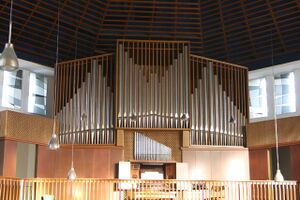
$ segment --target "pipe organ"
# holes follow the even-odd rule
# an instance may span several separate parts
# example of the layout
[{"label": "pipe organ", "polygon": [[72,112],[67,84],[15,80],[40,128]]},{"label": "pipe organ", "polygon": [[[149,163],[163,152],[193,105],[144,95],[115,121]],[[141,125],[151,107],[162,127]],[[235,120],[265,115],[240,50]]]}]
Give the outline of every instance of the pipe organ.
[{"label": "pipe organ", "polygon": [[189,128],[189,121],[188,117],[189,113],[189,42],[183,42],[139,41],[120,40],[117,44],[117,103],[117,128]]},{"label": "pipe organ", "polygon": [[242,146],[244,141],[244,127],[246,126],[247,112],[247,82],[248,80],[247,75],[248,73],[246,68],[236,67],[230,64],[204,58],[199,56],[192,55],[190,56],[191,62],[191,91],[190,95],[191,103],[191,144],[196,145],[221,145]]},{"label": "pipe organ", "polygon": [[134,135],[134,159],[137,160],[157,160],[166,161],[171,160],[172,156],[172,153],[171,148],[152,139],[143,134],[144,133],[135,132]]},{"label": "pipe organ", "polygon": [[113,102],[114,96],[114,89],[112,72],[113,60],[112,54],[108,54],[99,56],[66,62],[60,63],[56,69],[56,88],[57,101],[55,110],[58,117],[59,115],[60,128],[59,137],[62,144],[72,143],[73,142],[77,144],[114,144],[114,120],[113,116],[114,110]]},{"label": "pipe organ", "polygon": [[[244,132],[248,117],[248,70],[244,67],[190,54],[190,43],[182,41],[152,41],[118,40],[116,46],[116,53],[103,55],[59,63],[55,70],[55,88],[56,102],[54,110],[60,122],[60,128],[59,137],[62,144],[74,143],[79,144],[115,144],[115,129],[124,129],[136,131],[145,129],[149,130],[153,129],[157,132],[168,129],[190,131],[190,145],[216,145],[243,146],[245,136]],[[134,141],[148,141],[143,134],[136,132]],[[135,146],[135,158],[142,158],[140,146]]]}]

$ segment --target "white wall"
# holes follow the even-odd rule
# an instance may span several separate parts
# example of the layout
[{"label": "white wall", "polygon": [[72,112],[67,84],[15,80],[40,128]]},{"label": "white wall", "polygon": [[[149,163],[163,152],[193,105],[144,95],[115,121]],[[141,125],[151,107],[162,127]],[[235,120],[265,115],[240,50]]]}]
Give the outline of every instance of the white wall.
[{"label": "white wall", "polygon": [[267,117],[256,118],[254,119],[250,119],[250,122],[253,122],[269,120],[274,119],[274,104],[273,87],[274,83],[273,76],[275,75],[282,74],[290,72],[294,72],[295,78],[295,83],[296,105],[296,112],[277,115],[277,118],[282,118],[295,116],[299,116],[300,114],[300,65],[300,61],[293,61],[295,62],[291,62],[287,63],[264,68],[257,70],[249,71],[249,80],[251,80],[261,78],[266,78],[267,88],[267,99],[268,113]]},{"label": "white wall", "polygon": [[197,148],[183,149],[182,156],[183,162],[188,163],[189,169],[189,178],[193,180],[249,180],[249,164],[248,149],[241,147],[201,147]]},{"label": "white wall", "polygon": [[35,173],[36,153],[36,146],[35,144],[31,144],[19,142],[17,142],[17,146],[16,169],[16,176],[20,178],[31,178],[35,177]]},{"label": "white wall", "polygon": [[19,65],[21,70],[23,70],[22,89],[22,100],[21,109],[14,109],[3,107],[2,106],[2,96],[5,95],[2,91],[3,91],[3,85],[4,71],[0,70],[0,111],[3,110],[11,110],[26,113],[28,113],[28,104],[29,88],[29,84],[30,72],[41,74],[47,76],[48,82],[47,91],[47,95],[46,116],[51,117],[52,115],[52,108],[53,86],[53,80],[54,72],[53,68],[52,68],[25,60],[19,59]]}]

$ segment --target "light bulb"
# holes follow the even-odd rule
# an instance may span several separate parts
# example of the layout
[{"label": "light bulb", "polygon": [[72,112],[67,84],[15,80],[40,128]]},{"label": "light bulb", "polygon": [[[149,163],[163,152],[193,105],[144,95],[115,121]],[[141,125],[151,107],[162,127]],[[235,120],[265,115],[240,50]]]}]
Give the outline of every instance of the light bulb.
[{"label": "light bulb", "polygon": [[72,181],[75,180],[77,175],[76,174],[74,167],[72,166],[70,170],[69,169],[67,179]]},{"label": "light bulb", "polygon": [[55,133],[53,133],[50,140],[49,139],[48,148],[51,150],[55,150],[59,149],[60,146],[58,137],[57,136]]}]

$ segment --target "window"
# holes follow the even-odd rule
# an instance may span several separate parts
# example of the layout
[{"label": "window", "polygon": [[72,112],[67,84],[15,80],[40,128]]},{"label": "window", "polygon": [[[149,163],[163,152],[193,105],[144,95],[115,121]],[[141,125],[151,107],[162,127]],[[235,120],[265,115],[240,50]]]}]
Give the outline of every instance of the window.
[{"label": "window", "polygon": [[295,98],[295,79],[294,74],[295,73],[292,72],[288,73],[275,76],[275,103],[276,113],[277,115],[281,114],[294,112],[296,111]]},{"label": "window", "polygon": [[29,89],[28,108],[28,112],[44,115],[46,115],[46,103],[47,95],[47,77],[46,77],[43,75],[32,73],[30,73]]},{"label": "window", "polygon": [[22,107],[22,83],[23,71],[21,70],[17,70],[19,71],[12,72],[4,71],[3,87],[2,102],[2,106],[5,107],[15,109],[21,109]]},{"label": "window", "polygon": [[250,80],[249,83],[250,104],[250,118],[255,118],[266,117],[267,115],[268,110],[267,109],[267,103],[266,84],[266,80],[265,78],[261,78],[261,79]]}]

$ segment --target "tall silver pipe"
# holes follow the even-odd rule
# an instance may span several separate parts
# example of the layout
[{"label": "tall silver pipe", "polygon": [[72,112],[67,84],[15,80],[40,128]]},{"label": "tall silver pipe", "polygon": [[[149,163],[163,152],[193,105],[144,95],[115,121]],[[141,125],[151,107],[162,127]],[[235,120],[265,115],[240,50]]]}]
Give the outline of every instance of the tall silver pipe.
[{"label": "tall silver pipe", "polygon": [[106,106],[106,135],[107,133],[106,140],[106,144],[109,144],[110,128],[110,102],[111,102],[110,99],[111,90],[110,86],[107,86],[107,92],[106,99],[107,97]]},{"label": "tall silver pipe", "polygon": [[165,119],[166,115],[165,108],[165,104],[166,100],[165,102],[166,96],[165,97],[166,91],[166,84],[165,77],[166,76],[162,77],[162,85],[161,83],[162,91],[162,99],[161,106],[162,104],[161,110],[162,108],[161,115],[162,118],[161,123],[162,121],[161,126],[163,128],[167,127],[165,125]]},{"label": "tall silver pipe", "polygon": [[130,95],[128,93],[128,53],[126,50],[124,53],[124,76],[125,78],[123,82],[124,86],[124,92],[123,96],[124,100],[124,110],[123,114],[124,118],[123,123],[124,123],[124,127],[127,127],[127,122],[128,108],[129,110],[128,105],[128,98]]},{"label": "tall silver pipe", "polygon": [[155,72],[154,88],[154,93],[155,97],[154,104],[154,127],[157,128],[158,126],[157,122],[158,116],[158,94],[159,96],[158,91],[158,74],[156,73]]},{"label": "tall silver pipe", "polygon": [[196,139],[195,130],[195,111],[193,110],[197,109],[195,107],[195,102],[194,98],[197,96],[197,92],[195,89],[193,94],[192,92],[190,99],[191,97],[191,112],[192,110],[191,115],[191,140],[190,138],[191,144],[196,144],[195,137]]},{"label": "tall silver pipe", "polygon": [[209,86],[209,94],[208,94],[210,98],[209,106],[208,111],[210,114],[210,127],[208,127],[209,129],[210,137],[211,139],[210,144],[213,144],[213,139],[212,135],[214,130],[213,123],[214,125],[214,111],[213,107],[214,107],[213,103],[214,99],[213,100],[214,88],[213,86],[214,82],[213,67],[212,62],[209,62],[208,74]]},{"label": "tall silver pipe", "polygon": [[219,87],[218,83],[218,79],[217,75],[214,75],[214,92],[215,96],[214,94],[215,100],[215,121],[214,134],[216,134],[216,143],[215,145],[219,144],[220,136],[220,127],[219,123],[220,125],[219,117],[220,113],[219,108],[219,93],[218,89]]},{"label": "tall silver pipe", "polygon": [[139,92],[138,91],[139,97],[139,101],[138,105],[139,103],[138,110],[138,128],[142,127],[142,113],[143,115],[142,108],[142,95],[143,97],[142,92],[143,91],[142,88],[143,88],[142,85],[142,73],[140,68],[138,72],[139,72],[138,78]]},{"label": "tall silver pipe", "polygon": [[203,123],[204,117],[203,113],[204,111],[203,105],[204,99],[204,94],[202,86],[203,86],[203,76],[202,74],[202,78],[197,80],[198,88],[200,89],[196,90],[200,92],[198,93],[197,94],[197,98],[196,104],[197,102],[196,109],[200,112],[197,116],[197,122],[198,132],[200,138],[200,142],[201,146],[204,142],[203,140],[205,131],[205,124]]},{"label": "tall silver pipe", "polygon": [[186,129],[189,125],[189,121],[190,121],[188,114],[189,114],[189,88],[188,86],[190,81],[189,78],[188,74],[189,60],[188,50],[188,46],[184,46],[184,68],[185,72],[184,83],[183,83],[185,86],[185,114],[187,118],[186,119],[184,122],[185,122],[185,127]]},{"label": "tall silver pipe", "polygon": [[[178,108],[178,102],[179,98],[178,91],[178,82],[176,82],[175,85],[175,111],[174,111],[175,113],[174,114],[175,128],[178,128],[179,124],[179,120],[180,114]],[[174,64],[175,78],[176,76],[175,80],[179,79],[178,78],[178,60],[176,59],[174,59]]]},{"label": "tall silver pipe", "polygon": [[223,98],[224,114],[224,134],[223,132],[224,140],[224,144],[227,145],[228,129],[228,117],[227,112],[228,114],[227,101],[227,96],[226,91],[223,91]]},{"label": "tall silver pipe", "polygon": [[128,113],[129,117],[128,121],[129,121],[128,127],[132,127],[132,122],[133,106],[133,96],[134,98],[133,93],[133,74],[132,76],[133,68],[133,63],[132,65],[133,61],[132,58],[129,58],[129,64],[128,68],[129,74],[129,81],[128,79],[129,83],[129,109]]},{"label": "tall silver pipe", "polygon": [[138,91],[138,67],[135,63],[134,65],[134,78],[135,82],[134,93],[134,109],[133,113],[135,118],[134,124],[134,128],[138,127],[137,126],[138,114],[138,108],[137,95],[139,94]]},{"label": "tall silver pipe", "polygon": [[179,65],[179,84],[180,94],[179,92],[180,100],[180,107],[179,114],[178,119],[179,117],[180,128],[184,128],[183,127],[184,122],[181,119],[183,115],[185,112],[184,102],[182,101],[184,101],[183,84],[183,54],[181,53],[179,53],[179,59],[178,57]]},{"label": "tall silver pipe", "polygon": [[143,83],[142,81],[143,89],[143,97],[142,95],[143,101],[142,99],[143,107],[143,127],[146,127],[146,121],[147,109],[146,111],[147,107],[146,105],[147,101],[146,103],[147,95],[147,81],[145,76],[143,76]]},{"label": "tall silver pipe", "polygon": [[[123,47],[120,43],[119,47],[118,58],[118,74],[119,78],[118,85],[118,103],[119,101],[118,108],[119,106],[118,113],[118,122],[119,128],[121,125],[122,111],[122,103],[123,93],[122,94],[123,88],[122,89],[123,83],[123,74],[122,72],[123,68],[122,63],[123,65],[123,58],[122,54],[123,50]],[[102,77],[102,73],[101,73],[100,77],[99,75],[100,79]],[[103,70],[99,70],[99,71],[103,72],[101,71]],[[101,81],[100,82],[101,84]]]},{"label": "tall silver pipe", "polygon": [[203,84],[204,88],[203,90],[204,96],[202,100],[204,101],[204,107],[202,107],[204,111],[204,116],[203,116],[205,119],[205,124],[203,124],[204,135],[205,140],[205,144],[207,144],[208,135],[208,131],[210,127],[208,127],[208,103],[207,99],[208,95],[207,86],[207,69],[205,66],[203,69]]},{"label": "tall silver pipe", "polygon": [[165,72],[165,80],[166,78],[165,82],[166,80],[165,85],[165,94],[164,92],[165,96],[165,116],[166,120],[164,121],[166,121],[165,128],[169,128],[168,124],[169,126],[169,74],[167,69]]},{"label": "tall silver pipe", "polygon": [[103,77],[102,82],[102,98],[101,113],[102,117],[101,130],[101,140],[103,144],[105,141],[105,128],[106,130],[105,123],[106,123],[105,114],[106,96],[105,98],[106,90],[106,79],[107,78]]},{"label": "tall silver pipe", "polygon": [[224,127],[223,120],[224,122],[223,115],[223,103],[224,105],[223,99],[223,95],[222,86],[223,85],[219,84],[219,98],[220,96],[219,100],[220,108],[220,114],[219,112],[220,118],[219,126],[220,136],[220,144],[223,144]]},{"label": "tall silver pipe", "polygon": [[149,106],[150,98],[149,100],[150,96],[150,84],[147,80],[146,82],[146,91],[145,106],[145,112],[146,116],[145,118],[146,128],[150,128],[149,127],[150,122],[149,117],[150,119],[149,114]]},{"label": "tall silver pipe", "polygon": [[159,81],[158,84],[158,105],[157,103],[158,107],[158,118],[157,127],[160,128],[162,127],[161,122],[162,112],[162,108],[161,110],[162,106],[162,94],[161,96],[162,92],[161,94],[162,89],[162,85],[161,82],[163,81]]}]

